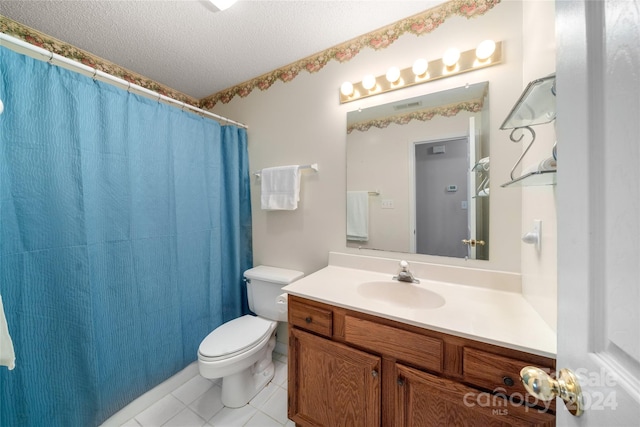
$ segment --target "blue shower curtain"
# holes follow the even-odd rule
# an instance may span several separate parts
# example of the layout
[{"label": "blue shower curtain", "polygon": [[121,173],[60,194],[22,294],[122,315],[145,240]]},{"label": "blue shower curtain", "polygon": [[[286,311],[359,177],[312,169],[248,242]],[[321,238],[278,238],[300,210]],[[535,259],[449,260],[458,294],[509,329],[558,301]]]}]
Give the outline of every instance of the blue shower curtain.
[{"label": "blue shower curtain", "polygon": [[6,108],[0,119],[0,291],[16,353],[16,369],[0,368],[0,426],[97,426],[132,400],[197,359],[198,344],[215,327],[248,311],[242,274],[252,263],[247,137],[244,129],[217,123],[0,47],[0,96]]}]

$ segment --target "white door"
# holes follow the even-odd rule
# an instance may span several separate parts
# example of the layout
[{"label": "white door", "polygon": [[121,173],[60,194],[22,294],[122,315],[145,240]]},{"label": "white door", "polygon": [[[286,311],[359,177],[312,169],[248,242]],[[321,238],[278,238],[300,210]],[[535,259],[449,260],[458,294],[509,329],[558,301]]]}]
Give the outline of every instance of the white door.
[{"label": "white door", "polygon": [[581,417],[572,417],[559,401],[558,425],[597,426],[640,426],[640,18],[639,1],[628,0],[587,1],[557,0],[556,5],[557,65],[558,205],[558,346],[557,368],[569,368],[579,376],[586,410]]},{"label": "white door", "polygon": [[[468,220],[468,235],[467,239],[472,240],[476,240],[477,235],[476,224],[476,205],[475,200],[477,187],[476,174],[475,170],[477,153],[476,138],[475,117],[469,117],[468,144],[468,151],[469,155],[468,160],[468,189],[467,204],[468,208],[467,212]],[[468,245],[468,255],[470,259],[476,259],[476,250],[475,245]]]},{"label": "white door", "polygon": [[466,136],[418,142],[414,143],[415,183],[415,215],[416,253],[423,254],[463,258],[470,256],[466,246],[462,241],[468,238],[468,178],[469,164],[468,160],[469,142]]}]

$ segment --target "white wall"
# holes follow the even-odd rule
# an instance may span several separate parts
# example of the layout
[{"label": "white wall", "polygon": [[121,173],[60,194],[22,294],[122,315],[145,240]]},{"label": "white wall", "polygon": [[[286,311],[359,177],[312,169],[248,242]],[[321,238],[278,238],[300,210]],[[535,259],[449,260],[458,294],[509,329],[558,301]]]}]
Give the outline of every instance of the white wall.
[{"label": "white wall", "polygon": [[[418,37],[407,33],[388,48],[377,51],[366,49],[347,63],[331,62],[323,69],[313,75],[301,70],[299,77],[288,83],[278,82],[264,92],[256,90],[245,98],[236,97],[229,103],[216,105],[215,112],[248,124],[250,165],[252,171],[275,165],[318,163],[321,170],[317,174],[305,173],[302,178],[301,200],[298,210],[270,212],[259,210],[260,186],[256,179],[252,184],[254,264],[265,264],[301,270],[308,274],[327,265],[329,251],[337,251],[394,257],[402,257],[398,254],[347,248],[345,243],[346,137],[346,113],[352,110],[483,81],[490,81],[491,173],[491,252],[489,261],[473,261],[418,255],[404,256],[404,258],[512,272],[520,272],[522,218],[520,188],[503,189],[498,185],[507,181],[510,168],[519,155],[521,147],[508,141],[508,132],[498,130],[500,125],[522,90],[522,6],[520,2],[504,1],[483,16],[470,19],[455,17],[448,20],[432,33]],[[485,38],[503,41],[504,64],[341,105],[338,101],[338,89],[344,80],[359,81],[367,71],[381,76],[392,64],[404,68],[410,66],[416,58],[437,59],[447,47],[455,46],[463,50],[472,49]],[[538,25],[525,29],[532,33]]]},{"label": "white wall", "polygon": [[[522,280],[523,294],[551,327],[555,330],[557,323],[557,235],[556,186],[543,186],[541,187],[525,187],[522,191],[522,234],[530,231],[534,220],[542,220],[542,244],[539,253],[533,245],[522,243]],[[525,1],[523,12],[523,29],[536,28],[536,32],[524,31],[523,56],[523,82],[525,86],[528,82],[555,72],[555,1]],[[555,122],[534,127],[537,135],[533,146],[524,159],[524,169],[550,156],[555,139]]]}]

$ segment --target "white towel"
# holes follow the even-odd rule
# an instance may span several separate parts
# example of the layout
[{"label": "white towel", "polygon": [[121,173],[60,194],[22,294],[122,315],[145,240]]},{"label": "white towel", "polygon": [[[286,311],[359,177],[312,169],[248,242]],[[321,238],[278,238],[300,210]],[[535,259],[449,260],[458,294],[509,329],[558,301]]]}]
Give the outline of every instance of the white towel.
[{"label": "white towel", "polygon": [[490,157],[484,157],[477,162],[477,164],[481,169],[485,171],[489,171],[490,169]]},{"label": "white towel", "polygon": [[524,169],[522,174],[523,176],[528,174],[533,173],[544,171],[553,171],[557,170],[557,161],[550,157],[545,159],[544,159],[537,164],[533,164]]},{"label": "white towel", "polygon": [[295,210],[298,206],[300,187],[300,173],[298,165],[275,167],[262,169],[260,176],[261,178],[261,208],[264,210]]},{"label": "white towel", "polygon": [[358,241],[368,241],[368,233],[369,211],[368,203],[369,196],[368,191],[347,191],[347,240]]},{"label": "white towel", "polygon": [[9,334],[8,328],[6,320],[1,295],[0,298],[0,366],[7,366],[9,370],[13,370],[15,366],[15,357],[13,345],[11,338]]},{"label": "white towel", "polygon": [[538,168],[539,171],[550,171],[557,170],[557,162],[553,157],[549,157],[549,158],[543,160],[539,163]]},{"label": "white towel", "polygon": [[482,189],[477,193],[477,197],[489,197],[490,193],[490,188],[487,187]]}]

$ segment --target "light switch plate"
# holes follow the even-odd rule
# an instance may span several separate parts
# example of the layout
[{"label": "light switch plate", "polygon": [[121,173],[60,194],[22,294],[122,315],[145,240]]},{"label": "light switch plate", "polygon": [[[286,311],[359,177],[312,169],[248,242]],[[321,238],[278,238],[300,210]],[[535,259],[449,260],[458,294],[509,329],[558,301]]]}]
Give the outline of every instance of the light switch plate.
[{"label": "light switch plate", "polygon": [[394,200],[392,199],[383,199],[381,202],[381,208],[384,209],[394,209]]}]

